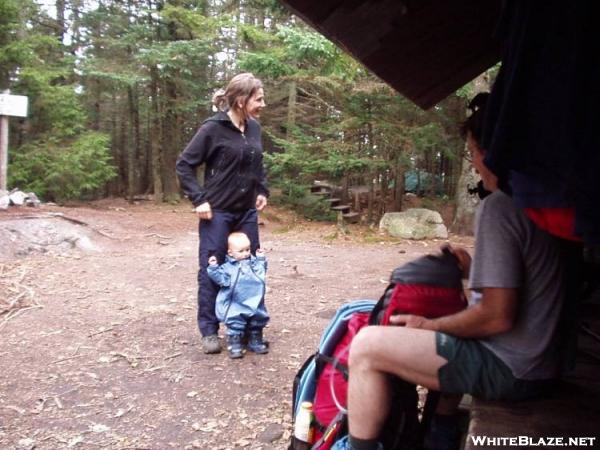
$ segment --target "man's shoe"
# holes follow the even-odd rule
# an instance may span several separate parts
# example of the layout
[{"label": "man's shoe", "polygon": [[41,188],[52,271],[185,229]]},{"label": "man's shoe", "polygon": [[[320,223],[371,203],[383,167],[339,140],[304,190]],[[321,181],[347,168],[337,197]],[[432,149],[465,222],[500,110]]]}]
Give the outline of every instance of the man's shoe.
[{"label": "man's shoe", "polygon": [[424,448],[427,450],[460,450],[462,433],[459,424],[459,414],[448,415],[434,414],[431,421],[429,429],[425,435]]},{"label": "man's shoe", "polygon": [[227,347],[230,359],[238,359],[243,357],[243,352],[244,348],[242,342],[242,334],[227,335],[227,342],[228,346]]},{"label": "man's shoe", "polygon": [[[350,445],[348,437],[350,436],[346,435],[341,439],[335,442],[331,448],[331,450],[354,450],[352,446]],[[383,450],[383,446],[379,443],[377,445],[377,450]]]},{"label": "man's shoe", "polygon": [[258,330],[250,330],[249,341],[247,346],[248,350],[258,354],[264,354],[268,353],[268,347],[264,341],[263,336],[262,329]]},{"label": "man's shoe", "polygon": [[215,333],[214,335],[209,335],[201,337],[201,342],[203,349],[204,354],[216,354],[221,352],[221,346],[218,339],[218,337]]}]

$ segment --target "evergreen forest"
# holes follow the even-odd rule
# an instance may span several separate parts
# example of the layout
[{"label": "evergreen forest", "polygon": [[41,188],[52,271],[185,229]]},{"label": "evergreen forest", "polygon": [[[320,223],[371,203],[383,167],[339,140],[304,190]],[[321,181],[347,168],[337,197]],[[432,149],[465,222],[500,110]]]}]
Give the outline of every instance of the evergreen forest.
[{"label": "evergreen forest", "polygon": [[261,119],[270,185],[283,203],[297,206],[306,202],[306,191],[317,179],[340,186],[344,197],[351,187],[361,187],[365,193],[367,216],[374,221],[385,211],[401,210],[404,190],[453,201],[458,186],[464,144],[458,132],[471,88],[467,86],[429,110],[424,112],[384,84],[348,55],[300,21],[276,0],[0,0],[0,90],[29,97],[29,114],[26,119],[10,118],[9,187],[32,191],[48,202],[118,196],[132,200],[143,195],[161,202],[181,199],[174,169],[175,160],[204,119],[211,115],[211,96],[237,73],[249,70],[264,81],[267,105]]}]

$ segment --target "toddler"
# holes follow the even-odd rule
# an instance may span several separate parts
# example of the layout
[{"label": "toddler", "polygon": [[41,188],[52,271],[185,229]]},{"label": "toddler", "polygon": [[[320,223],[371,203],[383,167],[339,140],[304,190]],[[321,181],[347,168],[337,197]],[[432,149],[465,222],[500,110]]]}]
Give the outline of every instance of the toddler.
[{"label": "toddler", "polygon": [[265,290],[266,260],[263,250],[257,249],[255,257],[250,252],[250,241],[246,234],[239,232],[229,234],[228,241],[228,251],[225,264],[219,265],[215,256],[209,258],[207,272],[210,278],[221,287],[216,300],[216,316],[227,327],[227,347],[230,358],[236,359],[243,357],[244,349],[243,340],[244,335],[247,329],[249,333],[247,349],[258,354],[264,354],[268,352],[268,348],[263,339],[263,329],[269,320],[264,300]]}]

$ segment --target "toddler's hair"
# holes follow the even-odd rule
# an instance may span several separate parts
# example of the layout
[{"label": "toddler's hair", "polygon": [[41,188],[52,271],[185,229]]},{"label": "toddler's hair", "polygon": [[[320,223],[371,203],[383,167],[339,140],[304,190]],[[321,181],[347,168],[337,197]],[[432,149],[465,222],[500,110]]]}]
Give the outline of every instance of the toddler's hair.
[{"label": "toddler's hair", "polygon": [[241,244],[241,242],[250,242],[248,237],[245,233],[241,232],[232,232],[228,237],[228,247],[231,247],[234,243],[239,244]]}]

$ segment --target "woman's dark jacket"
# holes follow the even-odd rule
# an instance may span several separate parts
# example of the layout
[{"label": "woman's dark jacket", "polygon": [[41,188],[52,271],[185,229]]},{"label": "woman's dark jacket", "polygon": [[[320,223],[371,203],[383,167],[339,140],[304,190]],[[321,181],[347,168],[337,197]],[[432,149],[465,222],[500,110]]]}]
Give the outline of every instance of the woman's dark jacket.
[{"label": "woman's dark jacket", "polygon": [[[220,112],[204,122],[196,134],[177,159],[176,170],[183,191],[195,207],[208,201],[213,210],[238,211],[254,208],[257,195],[269,196],[264,169],[260,124],[255,120],[249,118],[243,134],[233,123],[225,112]],[[197,167],[205,163],[204,185],[200,186],[196,177]]]}]

